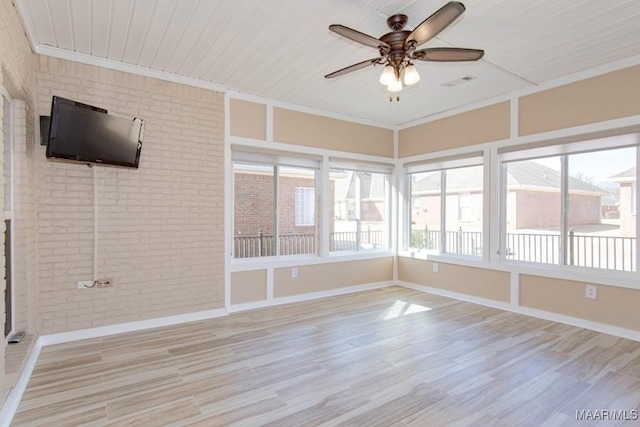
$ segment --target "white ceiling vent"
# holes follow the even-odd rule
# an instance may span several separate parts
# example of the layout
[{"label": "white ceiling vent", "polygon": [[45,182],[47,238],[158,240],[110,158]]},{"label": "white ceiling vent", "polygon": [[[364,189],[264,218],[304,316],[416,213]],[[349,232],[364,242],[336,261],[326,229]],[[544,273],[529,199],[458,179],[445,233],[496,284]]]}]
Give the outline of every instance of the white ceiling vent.
[{"label": "white ceiling vent", "polygon": [[475,79],[478,77],[474,76],[467,75],[467,76],[454,80],[447,82],[441,84],[441,86],[446,87],[454,87],[465,83]]}]

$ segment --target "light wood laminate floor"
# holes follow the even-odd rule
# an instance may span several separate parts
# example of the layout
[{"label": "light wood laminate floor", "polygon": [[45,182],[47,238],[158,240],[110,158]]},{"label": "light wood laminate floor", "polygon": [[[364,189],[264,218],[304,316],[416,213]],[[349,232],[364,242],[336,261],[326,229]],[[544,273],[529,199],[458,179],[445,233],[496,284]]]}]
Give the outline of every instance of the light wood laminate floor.
[{"label": "light wood laminate floor", "polygon": [[[53,346],[43,348],[12,425],[222,426],[235,425],[304,426],[308,425],[403,426],[477,425],[482,426],[558,426],[589,425],[576,420],[576,410],[640,410],[640,343],[595,332],[397,287],[376,290],[234,314],[223,318]],[[638,421],[593,421],[593,425],[638,425]]]}]

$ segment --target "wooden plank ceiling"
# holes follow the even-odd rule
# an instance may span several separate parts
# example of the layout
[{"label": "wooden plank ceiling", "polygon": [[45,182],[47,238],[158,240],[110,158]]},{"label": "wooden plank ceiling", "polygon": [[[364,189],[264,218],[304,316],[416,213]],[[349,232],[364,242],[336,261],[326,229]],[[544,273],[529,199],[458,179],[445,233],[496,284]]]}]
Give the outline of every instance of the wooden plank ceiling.
[{"label": "wooden plank ceiling", "polygon": [[[401,1],[397,0],[283,0],[273,1],[245,0],[225,1],[203,0],[15,0],[36,52],[86,55],[218,84],[230,90],[321,110],[352,116],[390,125],[399,125],[451,109],[543,83],[567,75],[640,55],[640,2],[636,0],[618,0],[614,2],[597,0],[466,0],[466,13],[436,38],[421,47],[452,46],[484,49],[487,53],[481,62],[456,64],[417,63],[422,81],[401,91],[401,102],[390,102],[386,88],[378,83],[381,66],[369,67],[332,80],[323,79],[325,74],[355,63],[378,56],[374,49],[356,44],[329,31],[329,24],[339,23],[376,37],[387,33],[386,18],[395,13],[408,14],[410,30],[444,4],[444,0]],[[472,75],[474,80],[448,88],[441,84]]]}]

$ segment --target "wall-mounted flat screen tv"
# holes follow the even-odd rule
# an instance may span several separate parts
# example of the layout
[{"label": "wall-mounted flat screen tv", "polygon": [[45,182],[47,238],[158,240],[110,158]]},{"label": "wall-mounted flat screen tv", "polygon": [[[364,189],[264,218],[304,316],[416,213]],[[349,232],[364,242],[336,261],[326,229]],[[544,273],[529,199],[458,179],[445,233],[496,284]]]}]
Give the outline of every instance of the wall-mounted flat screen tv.
[{"label": "wall-mounted flat screen tv", "polygon": [[130,118],[96,107],[56,96],[53,96],[52,101],[48,139],[46,154],[47,158],[54,158],[77,162],[112,165],[137,168],[139,164],[144,126],[143,120],[136,118]]}]

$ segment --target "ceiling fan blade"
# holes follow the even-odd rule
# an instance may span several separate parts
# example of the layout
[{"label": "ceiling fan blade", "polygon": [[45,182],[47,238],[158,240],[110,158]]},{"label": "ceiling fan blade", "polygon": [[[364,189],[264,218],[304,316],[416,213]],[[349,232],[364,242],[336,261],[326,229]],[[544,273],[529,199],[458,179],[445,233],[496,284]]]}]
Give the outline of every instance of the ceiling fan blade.
[{"label": "ceiling fan blade", "polygon": [[330,30],[342,36],[362,44],[368,46],[375,48],[384,48],[389,49],[389,45],[381,40],[342,25],[337,24],[328,26]]},{"label": "ceiling fan blade", "polygon": [[375,63],[379,63],[380,58],[374,58],[354,64],[336,71],[329,74],[325,75],[325,78],[329,79],[337,77],[366,67]]},{"label": "ceiling fan blade", "polygon": [[453,62],[472,61],[476,61],[482,58],[484,54],[484,50],[478,49],[456,48],[441,47],[437,48],[429,48],[416,51],[412,54],[412,59],[436,62]]},{"label": "ceiling fan blade", "polygon": [[414,43],[414,47],[422,44],[428,41],[437,35],[454,21],[465,11],[465,7],[461,2],[451,1],[445,5],[426,19],[411,32],[405,43],[406,47]]}]

